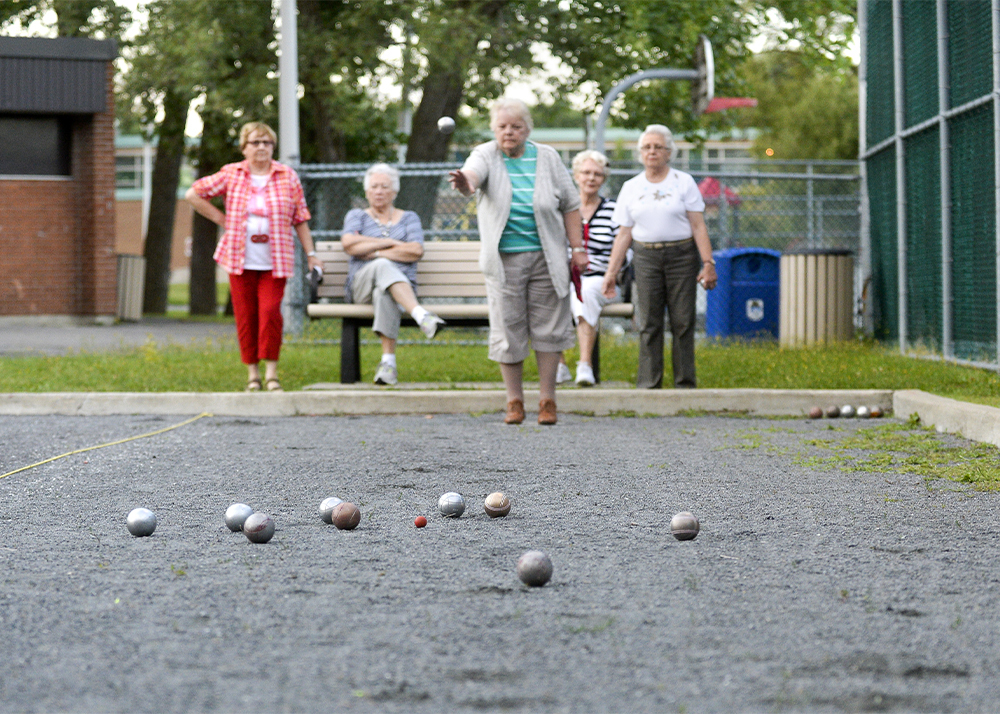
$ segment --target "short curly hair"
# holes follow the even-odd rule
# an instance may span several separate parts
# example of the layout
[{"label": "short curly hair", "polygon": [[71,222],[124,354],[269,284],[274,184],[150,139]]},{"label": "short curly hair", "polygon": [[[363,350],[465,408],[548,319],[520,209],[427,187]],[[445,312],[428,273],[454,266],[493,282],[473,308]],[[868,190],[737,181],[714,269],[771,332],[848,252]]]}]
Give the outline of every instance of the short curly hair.
[{"label": "short curly hair", "polygon": [[239,143],[241,152],[245,149],[251,135],[258,132],[266,134],[276,146],[277,142],[277,134],[270,126],[263,122],[250,122],[243,125],[240,131]]},{"label": "short curly hair", "polygon": [[602,170],[606,170],[608,163],[607,157],[602,153],[595,150],[584,150],[575,155],[572,161],[572,171],[574,174],[579,171],[585,161],[590,160],[597,164]]}]

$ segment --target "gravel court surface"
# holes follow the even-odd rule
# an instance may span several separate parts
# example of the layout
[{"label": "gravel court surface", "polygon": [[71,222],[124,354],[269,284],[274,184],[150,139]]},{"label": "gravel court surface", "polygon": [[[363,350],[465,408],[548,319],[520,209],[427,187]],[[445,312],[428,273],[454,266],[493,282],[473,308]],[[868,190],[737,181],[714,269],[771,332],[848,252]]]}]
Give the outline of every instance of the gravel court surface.
[{"label": "gravel court surface", "polygon": [[[871,474],[801,466],[795,457],[823,453],[804,439],[842,437],[879,422],[702,417],[602,418],[562,415],[556,427],[506,427],[492,414],[421,417],[206,418],[160,435],[68,457],[0,480],[0,629],[5,635],[0,711],[318,711],[994,711],[1000,689],[998,498],[903,474]],[[0,473],[69,451],[155,431],[182,421],[174,417],[0,417]],[[255,546],[223,526],[223,511],[237,500],[273,515],[278,529],[270,544]],[[556,566],[552,581],[542,589],[522,586],[513,570],[520,553],[545,550]],[[340,532],[318,520],[318,502],[331,494],[361,507],[362,523],[354,532]],[[135,539],[123,527],[127,511],[142,505],[156,511],[159,527],[151,538]],[[680,509],[698,514],[703,530],[695,541],[677,542],[669,534],[669,518]],[[460,520],[437,515],[437,497],[450,489],[465,494],[469,508]],[[488,519],[481,501],[495,489],[508,493],[514,506],[507,519]],[[428,516],[427,528],[413,527],[416,515]]]}]

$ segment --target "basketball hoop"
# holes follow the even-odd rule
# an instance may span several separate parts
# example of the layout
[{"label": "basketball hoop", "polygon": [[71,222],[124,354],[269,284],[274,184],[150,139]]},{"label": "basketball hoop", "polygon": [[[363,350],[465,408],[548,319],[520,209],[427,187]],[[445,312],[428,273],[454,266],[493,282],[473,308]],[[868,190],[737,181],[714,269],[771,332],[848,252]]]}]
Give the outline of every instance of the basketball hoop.
[{"label": "basketball hoop", "polygon": [[697,76],[692,83],[692,104],[695,114],[700,115],[705,112],[714,97],[715,70],[714,63],[714,56],[711,43],[703,33],[699,38],[695,48],[694,65]]}]

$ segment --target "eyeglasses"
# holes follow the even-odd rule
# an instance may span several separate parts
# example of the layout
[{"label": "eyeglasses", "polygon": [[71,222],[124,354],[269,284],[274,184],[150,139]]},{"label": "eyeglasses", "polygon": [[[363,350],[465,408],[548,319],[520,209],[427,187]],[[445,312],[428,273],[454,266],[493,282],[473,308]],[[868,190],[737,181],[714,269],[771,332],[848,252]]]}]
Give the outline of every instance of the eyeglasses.
[{"label": "eyeglasses", "polygon": [[669,150],[669,147],[661,145],[642,145],[639,150],[645,152],[658,151],[665,151]]},{"label": "eyeglasses", "polygon": [[258,147],[262,146],[267,147],[274,146],[274,142],[270,140],[251,140],[246,142],[248,143],[246,144]]},{"label": "eyeglasses", "polygon": [[600,171],[581,171],[577,174],[585,178],[605,178],[605,173]]}]

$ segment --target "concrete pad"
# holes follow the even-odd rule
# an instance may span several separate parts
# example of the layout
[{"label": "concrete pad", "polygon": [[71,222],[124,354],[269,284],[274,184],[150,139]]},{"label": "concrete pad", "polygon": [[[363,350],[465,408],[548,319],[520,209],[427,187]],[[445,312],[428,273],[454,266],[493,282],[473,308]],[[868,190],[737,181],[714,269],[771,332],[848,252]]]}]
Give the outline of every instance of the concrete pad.
[{"label": "concrete pad", "polygon": [[903,419],[907,419],[916,414],[924,425],[935,427],[938,431],[958,434],[969,439],[1000,446],[1000,409],[956,400],[927,393],[920,390],[899,390],[893,394],[893,409],[896,416]]},{"label": "concrete pad", "polygon": [[[187,415],[207,412],[216,415],[252,417],[310,415],[441,414],[500,412],[506,405],[504,390],[456,390],[343,389],[339,390],[272,393],[16,393],[0,394],[0,415],[76,415],[99,416],[135,414]],[[558,391],[557,400],[560,411],[595,415],[624,414],[667,416],[688,412],[745,412],[750,414],[791,416],[807,414],[811,407],[844,404],[878,406],[887,411],[892,405],[892,392],[885,390],[784,390],[748,389],[657,390],[616,389],[574,389]],[[531,413],[539,399],[538,392],[530,389],[525,392],[526,406]]]}]

